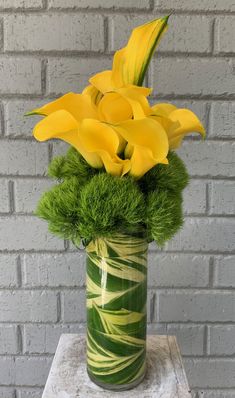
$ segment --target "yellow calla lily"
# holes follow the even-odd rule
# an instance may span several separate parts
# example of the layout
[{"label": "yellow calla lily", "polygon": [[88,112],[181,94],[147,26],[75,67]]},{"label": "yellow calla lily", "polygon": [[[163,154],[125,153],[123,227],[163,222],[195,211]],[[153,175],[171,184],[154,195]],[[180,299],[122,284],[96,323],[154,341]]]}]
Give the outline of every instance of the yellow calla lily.
[{"label": "yellow calla lily", "polygon": [[139,120],[131,120],[121,123],[113,128],[128,142],[125,153],[126,157],[129,157],[131,161],[131,165],[130,174],[136,177],[140,178],[149,170],[158,163],[168,164],[167,156],[169,148],[168,139],[165,131],[161,124],[150,118],[146,118]]},{"label": "yellow calla lily", "polygon": [[105,93],[124,86],[130,84],[141,86],[143,82],[148,65],[155,49],[167,27],[167,23],[169,16],[163,18],[157,19],[135,28],[132,32],[126,47],[116,51],[113,62],[112,71],[108,70],[99,73],[93,76],[88,81],[101,92]]},{"label": "yellow calla lily", "polygon": [[30,112],[26,114],[27,116],[34,115],[38,115],[47,116],[56,111],[61,110],[65,110],[69,112],[77,121],[81,121],[84,118],[97,118],[97,111],[91,99],[91,95],[85,94],[77,94],[70,92],[61,97],[56,100],[49,103],[45,105],[40,108],[35,109]]},{"label": "yellow calla lily", "polygon": [[167,133],[169,142],[170,149],[175,149],[179,147],[185,135],[194,132],[200,133],[204,139],[206,133],[204,128],[202,124],[198,118],[191,110],[185,109],[181,109],[171,104],[163,104],[157,104],[152,107],[152,117],[160,122],[165,129]]},{"label": "yellow calla lily", "polygon": [[149,63],[154,50],[167,26],[168,17],[149,22],[134,29],[126,46],[115,53],[112,70],[106,70],[97,74],[90,78],[90,84],[83,90],[82,94],[70,93],[64,95],[60,98],[32,111],[28,115],[38,114],[46,117],[35,126],[33,134],[36,139],[40,141],[56,138],[64,140],[76,148],[91,166],[97,168],[104,167],[108,173],[118,176],[122,176],[127,173],[139,178],[158,163],[168,163],[167,156],[169,150],[179,147],[184,136],[191,132],[199,132],[204,138],[205,130],[200,121],[192,111],[185,109],[178,109],[175,105],[163,103],[151,107],[147,98],[151,94],[151,89],[141,86]]},{"label": "yellow calla lily", "polygon": [[101,99],[98,105],[98,110],[99,118],[110,123],[116,123],[124,121],[132,118],[137,119],[141,119],[152,113],[150,106],[146,97],[151,93],[151,90],[147,88],[130,85],[127,86],[119,89],[115,89],[113,92],[105,93]]},{"label": "yellow calla lily", "polygon": [[68,112],[64,110],[59,110],[52,113],[37,123],[33,131],[34,137],[39,141],[45,141],[50,139],[57,138],[62,140],[68,143],[77,149],[86,160],[92,167],[99,168],[103,166],[102,161],[98,155],[94,152],[87,151],[79,133],[79,124],[73,116]]}]

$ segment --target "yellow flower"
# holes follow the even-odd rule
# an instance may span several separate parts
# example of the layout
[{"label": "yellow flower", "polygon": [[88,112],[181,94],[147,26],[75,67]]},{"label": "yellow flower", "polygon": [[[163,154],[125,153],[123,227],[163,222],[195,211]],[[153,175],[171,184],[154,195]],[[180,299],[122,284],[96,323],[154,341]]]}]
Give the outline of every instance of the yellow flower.
[{"label": "yellow flower", "polygon": [[152,111],[151,117],[159,122],[164,128],[167,134],[169,142],[169,148],[174,149],[178,148],[181,144],[182,140],[184,136],[192,132],[196,132],[201,134],[204,139],[206,134],[204,127],[198,118],[191,110],[185,109],[180,109],[175,106],[171,104],[165,103],[161,103],[153,106]]},{"label": "yellow flower", "polygon": [[169,16],[163,18],[154,20],[143,25],[136,27],[132,32],[129,40],[126,46],[115,53],[113,63],[112,71],[108,70],[99,73],[89,79],[90,83],[102,93],[108,92],[113,90],[130,84],[138,86],[142,85],[146,71],[153,53],[163,34],[167,28],[167,23]]},{"label": "yellow flower", "polygon": [[151,108],[147,98],[151,92],[149,88],[141,87],[146,70],[154,50],[167,26],[168,16],[145,24],[134,29],[126,46],[115,53],[112,70],[101,72],[89,79],[90,85],[85,88],[81,94],[69,93],[52,102],[32,111],[27,115],[38,114],[45,117],[35,127],[33,133],[35,138],[40,141],[56,138],[64,140],[76,148],[91,166],[97,168],[104,167],[109,174],[122,176],[128,173],[138,178],[142,177],[146,172],[158,163],[168,163],[167,156],[169,148],[173,149],[179,146],[184,135],[193,130],[205,135],[204,129],[197,117],[191,111],[184,109],[178,109],[170,104],[158,104]]},{"label": "yellow flower", "polygon": [[[121,92],[120,97],[130,105],[131,113],[137,117],[133,119],[129,118],[121,117],[122,120],[117,124],[99,120],[97,115],[102,112],[99,108],[95,108],[89,95],[70,93],[38,109],[33,110],[31,114],[40,114],[46,116],[35,126],[33,134],[37,140],[42,141],[54,138],[58,138],[63,140],[75,147],[92,167],[99,168],[104,166],[107,172],[111,174],[121,176],[129,172],[132,176],[140,177],[153,166],[158,163],[167,163],[168,143],[167,136],[162,126],[156,121],[149,118],[144,118],[144,109],[142,109],[141,101],[135,100],[131,87],[125,90],[130,90],[130,96],[128,97],[126,92]],[[111,119],[112,113],[108,114],[108,109],[112,110],[112,104],[109,108],[108,103],[109,97],[107,97],[107,108],[101,103],[104,114]],[[124,151],[126,146],[126,159],[123,159],[118,155]],[[120,104],[120,114],[125,109],[125,105]],[[139,92],[146,90],[138,87]],[[114,98],[110,98],[111,104]],[[142,114],[143,118],[138,118]]]}]

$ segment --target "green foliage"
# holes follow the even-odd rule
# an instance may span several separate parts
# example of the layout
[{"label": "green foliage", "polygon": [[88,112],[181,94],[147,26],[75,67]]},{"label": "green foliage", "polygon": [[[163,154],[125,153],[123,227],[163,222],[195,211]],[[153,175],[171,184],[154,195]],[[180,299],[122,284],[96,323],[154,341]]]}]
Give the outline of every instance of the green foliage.
[{"label": "green foliage", "polygon": [[154,167],[148,172],[144,175],[140,181],[140,185],[143,191],[147,193],[155,191],[155,190],[164,189],[170,190],[174,192],[180,192],[188,185],[189,177],[186,168],[183,162],[176,153],[171,151],[168,155],[168,159],[169,163],[168,165],[163,164],[159,164]]},{"label": "green foliage", "polygon": [[182,206],[182,198],[181,193],[177,193],[173,194],[168,191],[157,191],[149,193],[147,201],[147,215],[146,219],[147,229],[148,236],[150,241],[155,240],[159,246],[161,246],[176,233],[183,223]]},{"label": "green foliage", "polygon": [[78,179],[75,177],[66,180],[58,185],[54,186],[51,190],[43,194],[40,200],[35,214],[48,222],[50,232],[62,238],[69,239],[77,245],[79,245],[81,239],[78,230],[79,215],[81,186]]},{"label": "green foliage", "polygon": [[48,175],[53,178],[60,180],[66,179],[74,176],[78,177],[81,184],[85,183],[96,174],[100,171],[91,167],[80,154],[75,148],[71,147],[67,152],[67,154],[63,156],[58,156],[53,159],[49,166],[48,171]]},{"label": "green foliage", "polygon": [[168,154],[169,165],[159,164],[153,168],[140,179],[136,180],[130,176],[116,177],[106,173],[101,169],[93,169],[74,148],[70,148],[66,155],[54,158],[49,167],[48,174],[53,178],[59,180],[59,184],[43,195],[39,203],[36,214],[48,222],[50,231],[56,235],[72,241],[75,245],[79,245],[80,241],[87,242],[96,237],[108,237],[117,232],[131,232],[143,227],[147,232],[149,241],[154,240],[161,246],[176,233],[182,224],[182,191],[187,184],[189,178],[183,162],[173,151]]},{"label": "green foliage", "polygon": [[80,229],[81,235],[87,239],[102,236],[107,236],[118,231],[124,231],[129,228],[136,226],[143,222],[145,215],[145,203],[143,194],[140,191],[134,179],[128,176],[120,178],[112,176],[106,173],[102,173],[92,178],[84,187],[81,192],[80,209],[81,218]]}]

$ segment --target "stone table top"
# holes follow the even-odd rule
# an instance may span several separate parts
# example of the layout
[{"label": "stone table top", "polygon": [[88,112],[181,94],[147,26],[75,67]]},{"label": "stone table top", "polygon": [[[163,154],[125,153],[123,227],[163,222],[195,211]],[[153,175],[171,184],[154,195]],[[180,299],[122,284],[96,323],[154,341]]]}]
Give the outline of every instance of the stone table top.
[{"label": "stone table top", "polygon": [[115,392],[102,389],[93,383],[89,378],[86,371],[86,341],[84,335],[72,334],[62,334],[54,358],[42,398],[110,398],[111,394],[114,398],[122,398],[126,397],[131,398],[190,398],[191,396],[180,353],[175,336],[159,336],[147,335],[147,372],[144,380],[138,386],[131,390],[120,392]]}]

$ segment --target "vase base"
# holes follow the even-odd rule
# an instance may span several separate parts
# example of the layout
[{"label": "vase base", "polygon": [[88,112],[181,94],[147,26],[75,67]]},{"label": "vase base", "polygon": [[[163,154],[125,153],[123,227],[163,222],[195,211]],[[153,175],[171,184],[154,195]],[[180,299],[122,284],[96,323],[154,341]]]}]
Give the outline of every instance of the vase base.
[{"label": "vase base", "polygon": [[145,376],[146,372],[146,371],[144,372],[142,376],[130,383],[124,384],[110,384],[101,382],[96,379],[93,375],[89,373],[88,369],[87,368],[87,373],[90,379],[93,383],[106,390],[117,391],[126,391],[134,388],[142,382]]}]

